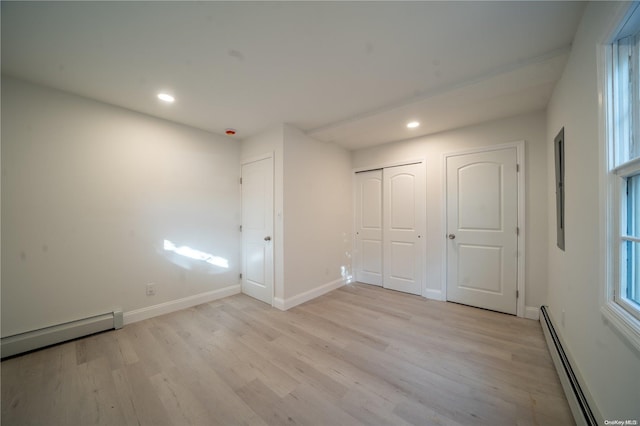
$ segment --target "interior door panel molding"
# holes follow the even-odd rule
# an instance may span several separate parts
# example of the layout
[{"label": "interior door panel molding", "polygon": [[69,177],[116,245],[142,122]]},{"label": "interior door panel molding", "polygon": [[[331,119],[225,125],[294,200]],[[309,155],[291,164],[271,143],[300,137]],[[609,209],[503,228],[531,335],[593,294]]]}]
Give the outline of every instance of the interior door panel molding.
[{"label": "interior door panel molding", "polygon": [[[525,302],[526,297],[525,288],[525,270],[526,266],[525,259],[526,226],[525,203],[526,195],[525,191],[526,187],[525,180],[526,174],[525,151],[525,141],[521,140],[507,143],[452,152],[443,154],[442,165],[445,176],[443,180],[442,193],[443,200],[442,217],[443,228],[442,245],[444,255],[442,261],[442,271],[441,292],[443,300],[447,300],[448,261],[447,256],[449,240],[449,231],[447,227],[448,208],[447,204],[447,163],[449,158],[463,155],[504,150],[508,148],[515,148],[516,152],[517,205],[517,227],[514,231],[517,236],[517,250],[516,254],[517,268],[517,287],[516,316],[525,317]],[[493,230],[487,230],[483,232],[498,232]]]},{"label": "interior door panel molding", "polygon": [[[419,160],[378,168],[371,167],[358,171],[354,171],[354,202],[355,233],[354,244],[354,267],[357,281],[424,296],[425,262],[426,243],[423,237],[426,224],[426,189],[425,160]],[[379,195],[365,192],[369,181],[372,189],[374,181],[379,185]],[[367,210],[376,212],[370,216],[375,218],[374,223],[365,228]]]}]

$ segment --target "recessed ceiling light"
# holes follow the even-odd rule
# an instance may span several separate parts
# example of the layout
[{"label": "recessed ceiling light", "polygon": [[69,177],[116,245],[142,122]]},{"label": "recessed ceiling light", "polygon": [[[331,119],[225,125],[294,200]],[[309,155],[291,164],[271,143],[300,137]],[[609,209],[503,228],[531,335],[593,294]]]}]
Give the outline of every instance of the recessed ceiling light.
[{"label": "recessed ceiling light", "polygon": [[168,103],[172,103],[176,100],[175,99],[173,96],[166,93],[160,93],[157,95],[158,99]]},{"label": "recessed ceiling light", "polygon": [[415,128],[419,127],[420,123],[416,121],[412,121],[412,122],[407,123],[407,127],[410,128]]}]

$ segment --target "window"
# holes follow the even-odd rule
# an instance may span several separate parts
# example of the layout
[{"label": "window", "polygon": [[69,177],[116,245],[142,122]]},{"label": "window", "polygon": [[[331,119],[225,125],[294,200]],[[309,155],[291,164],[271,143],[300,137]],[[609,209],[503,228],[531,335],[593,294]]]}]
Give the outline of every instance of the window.
[{"label": "window", "polygon": [[611,44],[604,48],[604,83],[606,126],[605,144],[607,153],[606,157],[605,182],[607,205],[605,215],[605,250],[607,254],[606,290],[603,312],[640,349],[640,9],[636,2],[624,21],[622,28]]},{"label": "window", "polygon": [[640,306],[640,174],[636,174],[632,176],[625,178],[626,204],[624,211],[626,218],[622,221],[624,228],[621,237],[623,243],[622,252],[622,269],[621,280],[620,299],[626,303],[632,303],[630,311],[640,318],[637,314]]}]

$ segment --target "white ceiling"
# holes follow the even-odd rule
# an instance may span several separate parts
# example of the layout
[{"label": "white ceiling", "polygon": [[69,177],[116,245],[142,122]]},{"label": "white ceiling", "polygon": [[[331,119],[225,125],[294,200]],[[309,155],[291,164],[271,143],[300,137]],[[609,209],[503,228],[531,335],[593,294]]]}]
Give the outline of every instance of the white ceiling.
[{"label": "white ceiling", "polygon": [[[3,73],[221,134],[230,126],[238,130],[237,138],[246,138],[280,123],[288,123],[321,140],[332,141],[351,149],[399,140],[544,108],[562,71],[585,4],[581,2],[165,2],[1,2],[2,21],[2,69]],[[177,99],[173,105],[164,105],[154,97],[159,90],[171,91]],[[408,130],[404,124],[415,118],[423,123],[418,129]]]}]

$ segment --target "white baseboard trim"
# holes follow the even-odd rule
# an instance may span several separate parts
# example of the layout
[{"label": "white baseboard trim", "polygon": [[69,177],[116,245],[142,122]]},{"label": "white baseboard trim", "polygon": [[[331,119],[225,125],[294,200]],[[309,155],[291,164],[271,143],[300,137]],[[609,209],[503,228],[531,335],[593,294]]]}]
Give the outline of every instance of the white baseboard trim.
[{"label": "white baseboard trim", "polygon": [[323,295],[333,290],[343,286],[347,282],[342,278],[329,282],[313,289],[292,297],[285,299],[275,297],[273,306],[281,310],[285,311],[298,305]]},{"label": "white baseboard trim", "polygon": [[535,307],[526,306],[525,309],[524,317],[528,319],[534,320],[538,321],[540,317],[540,313],[539,308]]},{"label": "white baseboard trim", "polygon": [[237,284],[220,289],[211,291],[174,300],[147,307],[142,308],[127,312],[123,314],[124,325],[144,320],[161,315],[192,307],[201,304],[206,303],[226,297],[241,293],[241,285]]},{"label": "white baseboard trim", "polygon": [[444,295],[442,291],[441,290],[431,289],[424,289],[423,297],[434,300],[441,301],[445,301]]}]

